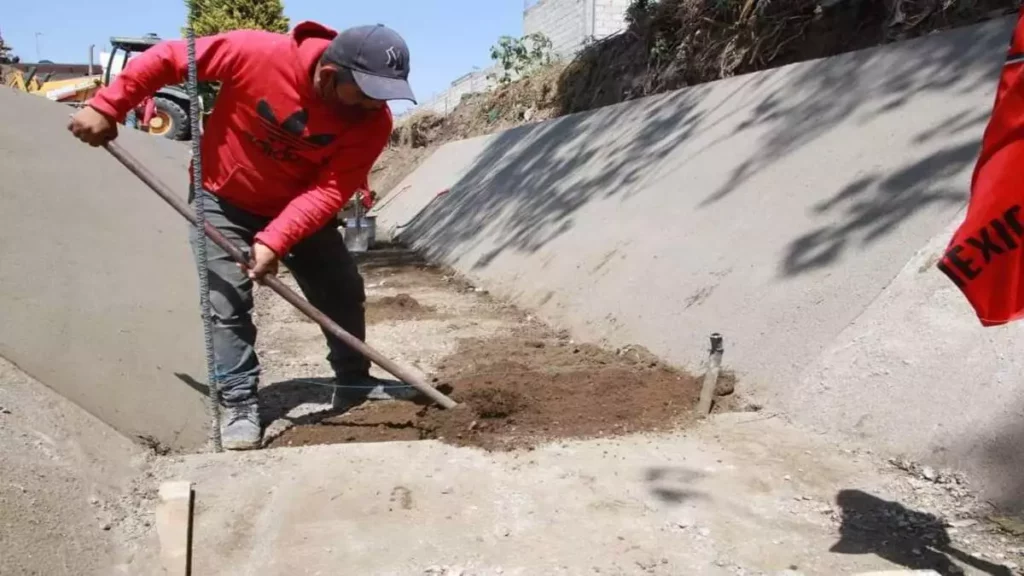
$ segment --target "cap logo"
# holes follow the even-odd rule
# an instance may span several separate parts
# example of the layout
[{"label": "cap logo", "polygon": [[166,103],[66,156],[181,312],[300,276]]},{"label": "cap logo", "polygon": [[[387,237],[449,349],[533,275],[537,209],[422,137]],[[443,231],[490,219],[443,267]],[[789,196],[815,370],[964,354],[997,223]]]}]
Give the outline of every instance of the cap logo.
[{"label": "cap logo", "polygon": [[387,49],[385,53],[387,57],[386,66],[396,71],[397,71],[403,68],[404,61],[403,55],[396,50],[394,46],[392,46]]}]

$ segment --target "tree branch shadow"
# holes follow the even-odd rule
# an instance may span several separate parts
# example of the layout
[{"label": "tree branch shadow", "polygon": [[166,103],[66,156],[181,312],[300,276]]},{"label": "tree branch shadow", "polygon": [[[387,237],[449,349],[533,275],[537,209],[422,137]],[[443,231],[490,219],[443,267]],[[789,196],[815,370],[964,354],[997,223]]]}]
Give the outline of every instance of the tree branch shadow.
[{"label": "tree branch shadow", "polygon": [[[941,38],[927,37],[702,85],[570,115],[484,137],[482,150],[448,193],[422,210],[400,233],[400,238],[421,249],[428,258],[474,270],[485,269],[505,254],[528,256],[563,236],[574,233],[582,211],[592,202],[636,198],[656,182],[666,182],[684,196],[706,192],[687,188],[679,169],[713,151],[728,173],[721,185],[696,202],[697,209],[712,207],[746,185],[755,175],[793,154],[801,153],[841,127],[853,135],[857,125],[878,121],[883,113],[890,122],[895,108],[913,113],[910,98],[926,100],[952,93],[970,93],[994,83],[1012,23],[1012,18],[945,32]],[[969,168],[977,140],[972,132],[987,120],[987,110],[952,110],[944,121],[913,136],[919,145],[958,137],[946,150],[914,158],[891,176],[877,172],[842,187],[818,214],[832,221],[840,209],[839,222],[799,231],[780,267],[783,277],[799,274],[837,262],[854,244],[869,245],[920,212],[963,201],[967,191],[954,190],[940,182]]]},{"label": "tree branch shadow", "polygon": [[[766,95],[754,109],[749,118],[735,129],[733,136],[755,130],[759,132],[757,151],[738,163],[725,183],[703,200],[699,206],[708,207],[724,199],[758,173],[781,159],[813,144],[840,124],[852,118],[862,125],[881,115],[907,105],[910,98],[920,98],[928,93],[943,94],[956,89],[966,93],[979,85],[993,84],[1003,53],[994,54],[991,48],[1005,46],[1010,31],[1009,18],[997,22],[945,32],[943,42],[924,38],[841,55],[795,67],[785,88]],[[989,116],[987,111],[959,115],[958,131],[974,127]],[[950,132],[948,127],[938,126],[919,135],[919,142]],[[883,64],[881,57],[893,52],[906,57],[888,58]],[[929,51],[917,49],[920,42],[931,42]],[[887,67],[884,74],[879,74],[879,66]]]},{"label": "tree branch shadow", "polygon": [[889,234],[901,223],[918,213],[937,206],[959,205],[966,201],[969,191],[951,188],[942,184],[943,180],[954,176],[975,157],[977,146],[973,141],[936,152],[893,173],[874,172],[848,184],[831,197],[813,206],[813,212],[817,215],[837,217],[837,222],[823,225],[800,236],[791,242],[780,271],[782,276],[793,276],[833,264],[855,243],[866,246]]}]

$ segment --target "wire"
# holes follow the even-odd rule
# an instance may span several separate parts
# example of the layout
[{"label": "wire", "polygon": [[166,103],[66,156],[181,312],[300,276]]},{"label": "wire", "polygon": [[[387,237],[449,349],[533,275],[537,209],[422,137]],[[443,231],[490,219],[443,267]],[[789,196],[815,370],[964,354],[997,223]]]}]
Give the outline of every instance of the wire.
[{"label": "wire", "polygon": [[290,379],[289,382],[303,383],[326,388],[337,389],[373,389],[380,386],[386,389],[402,389],[413,388],[413,386],[405,384],[399,384],[395,385],[387,384],[363,385],[346,385],[321,382],[309,379]]},{"label": "wire", "polygon": [[[642,370],[634,366],[611,366],[607,365],[593,366],[583,366],[576,364],[567,364],[563,365],[546,365],[541,369],[532,369],[528,368],[513,370],[485,370],[457,373],[449,377],[448,380],[474,380],[483,377],[502,377],[530,375],[539,378],[568,374],[591,373],[599,371],[621,370],[627,372],[637,372],[639,376],[643,376]],[[380,385],[349,385],[330,383],[309,379],[297,378],[288,380],[288,382],[303,383],[328,388],[372,389]],[[385,388],[395,389],[402,388],[413,388],[413,386],[402,384],[391,385],[387,384]],[[679,378],[688,377],[689,375],[682,373],[676,373]],[[581,387],[581,383],[576,386]]]}]

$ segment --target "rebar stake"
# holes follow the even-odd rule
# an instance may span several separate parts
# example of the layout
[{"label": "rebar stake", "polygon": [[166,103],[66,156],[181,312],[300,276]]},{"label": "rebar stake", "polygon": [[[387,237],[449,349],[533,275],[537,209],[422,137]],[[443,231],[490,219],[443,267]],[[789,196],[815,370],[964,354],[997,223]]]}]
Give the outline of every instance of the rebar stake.
[{"label": "rebar stake", "polygon": [[196,60],[195,36],[193,27],[194,15],[194,2],[189,2],[189,10],[187,32],[187,45],[188,73],[187,90],[190,102],[190,123],[193,177],[192,186],[195,203],[195,210],[198,241],[196,252],[200,289],[200,304],[202,317],[208,378],[208,407],[210,422],[209,438],[214,452],[222,452],[220,424],[219,385],[217,378],[213,352],[211,305],[209,295],[207,238],[204,232],[206,223],[204,201],[205,193],[202,180],[201,135],[201,124],[198,88],[198,76]]},{"label": "rebar stake", "polygon": [[701,418],[707,417],[711,411],[712,403],[721,367],[722,357],[724,352],[723,337],[718,333],[713,333],[710,337],[710,349],[708,363],[701,390],[697,407],[697,415]]}]

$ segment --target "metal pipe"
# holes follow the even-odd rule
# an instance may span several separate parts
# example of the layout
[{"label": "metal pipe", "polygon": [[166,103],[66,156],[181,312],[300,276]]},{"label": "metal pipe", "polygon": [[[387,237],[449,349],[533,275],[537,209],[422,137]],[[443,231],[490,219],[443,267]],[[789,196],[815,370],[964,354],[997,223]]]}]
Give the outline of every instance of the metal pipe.
[{"label": "metal pipe", "polygon": [[94,74],[94,54],[95,44],[91,44],[89,47],[88,66],[88,75],[91,76]]},{"label": "metal pipe", "polygon": [[724,352],[723,337],[718,333],[713,333],[710,337],[710,350],[707,370],[705,375],[700,394],[697,409],[697,413],[699,417],[704,418],[710,413],[715,390],[721,367],[722,356]]},{"label": "metal pipe", "polygon": [[[389,359],[365,343],[347,332],[327,316],[284,284],[281,280],[274,276],[267,275],[260,281],[330,333],[400,380],[412,386],[442,407],[448,409],[456,407],[457,403],[425,381],[411,369]],[[187,204],[164,183],[115,142],[111,142],[105,145],[106,150],[191,223],[196,225],[196,217]],[[249,260],[243,252],[228,240],[210,223],[206,221],[204,228],[206,236],[225,251],[238,263],[248,270]]]},{"label": "metal pipe", "polygon": [[596,40],[596,8],[597,10],[596,0],[591,0],[591,14],[590,31],[590,35],[592,40]]}]

